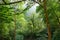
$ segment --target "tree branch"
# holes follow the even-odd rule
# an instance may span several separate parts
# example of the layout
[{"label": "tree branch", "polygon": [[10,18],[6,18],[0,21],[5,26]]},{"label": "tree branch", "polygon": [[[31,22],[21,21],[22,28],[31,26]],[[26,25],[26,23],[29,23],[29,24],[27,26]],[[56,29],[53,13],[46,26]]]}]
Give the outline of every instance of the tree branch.
[{"label": "tree branch", "polygon": [[[4,4],[0,4],[1,5],[9,5],[22,2],[23,1],[19,1],[8,3],[6,3],[5,0],[1,0],[5,3]],[[33,2],[37,3],[42,7],[43,7],[39,2],[35,1]],[[26,0],[22,0],[24,1]]]},{"label": "tree branch", "polygon": [[1,0],[5,3],[4,4],[0,4],[1,5],[8,5],[18,3],[23,1],[12,2],[10,3],[7,3],[3,0]]},{"label": "tree branch", "polygon": [[5,3],[3,4],[6,4],[5,0],[1,0]]},{"label": "tree branch", "polygon": [[41,2],[36,1],[33,1],[38,4],[42,7],[44,6],[40,3]]}]

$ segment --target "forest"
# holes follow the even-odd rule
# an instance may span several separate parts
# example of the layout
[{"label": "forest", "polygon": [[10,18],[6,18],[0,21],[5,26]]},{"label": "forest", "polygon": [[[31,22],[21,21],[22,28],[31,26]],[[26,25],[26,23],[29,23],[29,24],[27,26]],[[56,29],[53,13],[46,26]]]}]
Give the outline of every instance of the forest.
[{"label": "forest", "polygon": [[60,40],[60,0],[0,0],[0,40]]}]

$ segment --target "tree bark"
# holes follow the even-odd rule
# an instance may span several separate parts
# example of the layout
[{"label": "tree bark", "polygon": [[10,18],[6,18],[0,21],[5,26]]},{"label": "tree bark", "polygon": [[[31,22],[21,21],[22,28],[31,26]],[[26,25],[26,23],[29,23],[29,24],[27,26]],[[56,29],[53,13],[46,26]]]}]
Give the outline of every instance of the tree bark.
[{"label": "tree bark", "polygon": [[47,10],[47,3],[46,5],[47,1],[47,0],[42,1],[45,3],[43,3],[44,7],[44,13],[46,21],[47,28],[48,30],[47,29],[48,33],[48,40],[51,40],[51,34],[50,25],[48,21],[48,17]]}]

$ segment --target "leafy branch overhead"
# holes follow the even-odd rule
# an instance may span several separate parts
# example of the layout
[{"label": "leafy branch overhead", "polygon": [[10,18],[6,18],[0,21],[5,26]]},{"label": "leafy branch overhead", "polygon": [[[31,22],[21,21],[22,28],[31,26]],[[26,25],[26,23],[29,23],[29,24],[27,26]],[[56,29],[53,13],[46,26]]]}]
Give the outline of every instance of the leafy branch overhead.
[{"label": "leafy branch overhead", "polygon": [[[1,4],[0,5],[9,5],[22,2],[22,1],[26,2],[24,1],[28,1],[26,0],[21,0],[13,2],[6,2],[6,0],[1,0],[4,2]],[[31,0],[34,2],[38,4],[42,7],[43,7],[39,1],[38,3],[38,0],[37,1],[33,0],[35,1]]]}]

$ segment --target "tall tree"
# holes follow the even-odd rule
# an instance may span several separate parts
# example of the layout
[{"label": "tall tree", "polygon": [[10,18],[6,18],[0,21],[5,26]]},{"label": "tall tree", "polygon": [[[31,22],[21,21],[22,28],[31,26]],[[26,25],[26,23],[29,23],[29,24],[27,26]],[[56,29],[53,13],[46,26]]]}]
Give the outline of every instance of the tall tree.
[{"label": "tall tree", "polygon": [[48,30],[47,29],[48,33],[48,40],[51,40],[51,34],[50,25],[48,19],[47,8],[47,0],[42,1],[45,3],[43,3],[44,7],[44,11],[45,15],[44,13],[45,16],[47,28]]}]

